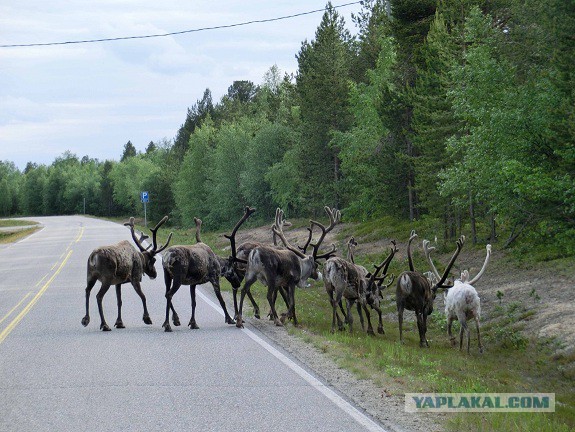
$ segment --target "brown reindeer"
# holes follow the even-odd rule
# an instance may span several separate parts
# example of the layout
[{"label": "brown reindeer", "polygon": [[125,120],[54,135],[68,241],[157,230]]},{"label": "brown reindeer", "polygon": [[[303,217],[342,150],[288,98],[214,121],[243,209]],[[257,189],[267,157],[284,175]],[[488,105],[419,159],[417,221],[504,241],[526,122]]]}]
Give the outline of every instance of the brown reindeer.
[{"label": "brown reindeer", "polygon": [[125,283],[130,282],[142,301],[144,310],[143,321],[147,324],[152,324],[147,308],[145,295],[142,291],[140,283],[144,273],[152,279],[156,279],[157,273],[155,267],[155,256],[166,248],[173,234],[171,232],[165,245],[158,248],[156,236],[159,227],[167,221],[167,215],[151,230],[153,237],[153,246],[150,251],[142,245],[142,241],[148,237],[142,233],[140,238],[136,237],[134,230],[134,217],[130,218],[129,222],[124,224],[130,228],[133,239],[139,251],[132,246],[129,241],[125,240],[113,245],[96,248],[89,256],[87,266],[86,309],[86,314],[81,322],[84,327],[90,323],[89,310],[89,299],[91,291],[97,281],[101,281],[101,287],[96,297],[101,321],[100,329],[104,331],[111,331],[104,317],[102,303],[104,296],[111,285],[115,285],[117,298],[118,316],[115,324],[115,328],[124,328],[121,313],[122,302],[121,297],[121,285]]},{"label": "brown reindeer", "polygon": [[[338,304],[349,326],[349,331],[352,332],[353,319],[351,312],[351,308],[356,301],[362,329],[365,329],[363,320],[362,307],[368,322],[367,334],[375,335],[371,323],[368,305],[372,307],[379,315],[378,333],[384,334],[382,319],[382,312],[379,306],[379,302],[383,281],[387,275],[389,265],[397,249],[393,240],[390,254],[379,266],[374,264],[375,272],[370,274],[365,267],[355,264],[353,254],[353,249],[357,244],[352,236],[348,244],[348,261],[338,257],[331,257],[326,261],[324,282],[332,307],[332,325],[331,332],[335,331],[336,319],[339,329],[343,331],[343,323],[337,312]],[[347,313],[343,311],[342,298],[346,298]],[[377,275],[383,269],[383,276],[379,279]]]},{"label": "brown reindeer", "polygon": [[[318,259],[326,259],[335,252],[335,246],[327,253],[319,254],[319,249],[326,235],[340,220],[340,211],[324,207],[330,218],[330,226],[327,228],[318,222],[310,221],[309,236],[307,243],[301,250],[290,245],[284,235],[282,227],[283,211],[276,209],[276,222],[273,227],[274,233],[280,238],[286,249],[279,249],[267,246],[257,246],[249,254],[244,284],[241,294],[236,327],[243,327],[242,312],[243,298],[257,279],[268,287],[267,297],[271,311],[271,317],[278,326],[282,326],[285,319],[293,319],[293,323],[297,326],[297,319],[295,311],[295,286],[304,287],[308,278],[317,279],[321,276],[318,270]],[[287,291],[288,310],[280,321],[275,308],[275,299],[280,286]],[[311,244],[313,231],[313,226],[318,226],[322,231],[320,238],[315,244]],[[312,255],[306,255],[306,249],[311,245],[313,250]]]},{"label": "brown reindeer", "polygon": [[163,327],[167,333],[172,331],[169,321],[170,309],[173,313],[172,320],[175,326],[180,325],[179,318],[173,307],[172,298],[182,285],[189,285],[192,307],[192,315],[188,325],[192,329],[199,329],[195,319],[196,297],[196,286],[207,282],[211,283],[225,316],[225,322],[229,324],[235,323],[229,314],[220,290],[220,284],[221,268],[220,259],[209,246],[202,242],[199,234],[202,222],[199,218],[194,218],[196,225],[196,239],[198,243],[191,245],[178,245],[168,248],[163,255],[162,261],[166,291],[166,315]]},{"label": "brown reindeer", "polygon": [[[247,265],[247,261],[249,254],[254,248],[265,245],[264,243],[249,241],[243,242],[236,249],[236,241],[235,236],[240,226],[256,210],[246,206],[244,212],[244,216],[240,219],[232,231],[231,235],[224,235],[230,240],[231,248],[231,254],[226,263],[222,263],[222,274],[228,281],[232,287],[234,303],[235,318],[237,318],[238,310],[237,293],[245,276]],[[253,307],[255,318],[260,319],[260,314],[259,307],[256,302],[250,291],[246,293]],[[279,291],[287,305],[288,301],[286,292],[283,287],[279,287]],[[279,221],[281,228],[291,226],[291,223],[283,219]],[[277,241],[277,237],[272,228],[273,246],[279,248]]]},{"label": "brown reindeer", "polygon": [[461,236],[456,243],[456,249],[442,276],[438,279],[434,278],[428,278],[422,273],[415,271],[410,251],[411,243],[418,235],[412,230],[408,243],[407,249],[410,271],[406,271],[400,274],[397,284],[396,293],[396,300],[399,324],[400,342],[403,343],[403,335],[402,331],[403,317],[403,313],[405,309],[414,311],[416,315],[421,347],[430,347],[426,338],[427,322],[427,316],[433,312],[433,305],[437,292],[438,288],[448,288],[452,286],[445,283],[449,273],[465,241],[465,237]]}]

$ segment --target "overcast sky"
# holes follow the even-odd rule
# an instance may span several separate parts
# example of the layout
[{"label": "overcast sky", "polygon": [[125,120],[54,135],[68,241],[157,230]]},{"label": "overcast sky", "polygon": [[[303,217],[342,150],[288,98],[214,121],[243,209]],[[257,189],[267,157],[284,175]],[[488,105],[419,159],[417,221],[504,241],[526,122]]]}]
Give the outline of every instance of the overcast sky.
[{"label": "overcast sky", "polygon": [[[296,56],[304,40],[312,41],[322,16],[322,12],[284,20],[156,38],[124,40],[108,42],[31,47],[0,48],[0,160],[13,162],[22,170],[28,161],[48,165],[68,150],[80,157],[119,160],[126,142],[130,140],[139,151],[144,151],[150,141],[173,139],[184,120],[188,108],[201,99],[206,88],[210,89],[216,104],[234,80],[248,80],[261,85],[265,73],[275,64],[282,73],[297,71]],[[159,34],[275,18],[325,8],[326,0],[257,1],[97,0],[1,0],[0,5],[0,45],[46,43]],[[350,14],[360,11],[359,3],[337,9],[352,32],[356,33]],[[334,7],[353,0],[332,0]]]}]

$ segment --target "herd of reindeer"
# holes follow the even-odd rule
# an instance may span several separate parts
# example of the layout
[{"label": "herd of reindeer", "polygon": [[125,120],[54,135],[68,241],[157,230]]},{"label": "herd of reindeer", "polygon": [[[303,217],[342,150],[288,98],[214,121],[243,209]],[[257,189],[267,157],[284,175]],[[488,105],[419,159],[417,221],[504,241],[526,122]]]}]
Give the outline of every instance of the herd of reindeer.
[{"label": "herd of reindeer", "polygon": [[[130,282],[143,302],[143,322],[152,325],[141,284],[144,273],[153,279],[157,276],[155,265],[157,255],[161,253],[165,284],[166,311],[163,329],[171,333],[170,312],[175,327],[181,324],[171,299],[182,285],[190,285],[192,312],[188,327],[198,329],[195,317],[197,285],[210,282],[224,312],[225,322],[243,328],[243,302],[246,294],[253,305],[255,317],[260,318],[259,308],[250,291],[251,286],[258,280],[267,287],[267,298],[270,308],[269,317],[280,327],[289,319],[297,326],[295,299],[296,286],[306,287],[308,279],[323,280],[332,308],[332,333],[337,328],[343,330],[346,323],[352,332],[352,306],[356,304],[362,328],[365,329],[363,315],[367,318],[367,333],[374,334],[370,318],[370,309],[375,310],[379,315],[378,333],[384,334],[380,302],[383,290],[391,285],[395,278],[387,274],[390,263],[398,249],[395,241],[391,241],[389,254],[372,272],[354,262],[354,250],[357,245],[353,237],[347,242],[348,252],[346,259],[335,256],[336,245],[320,254],[320,248],[327,235],[341,220],[341,212],[326,206],[325,210],[329,218],[329,226],[310,219],[306,245],[295,247],[288,242],[282,229],[291,224],[285,220],[283,211],[278,208],[272,229],[273,245],[247,241],[236,247],[236,234],[241,225],[256,211],[248,206],[230,235],[224,235],[230,242],[231,255],[226,258],[216,255],[210,247],[200,240],[201,220],[196,218],[196,244],[168,246],[172,237],[171,232],[165,245],[157,245],[157,230],[168,220],[166,215],[152,230],[152,244],[145,246],[144,242],[148,237],[143,233],[136,235],[133,217],[125,225],[129,227],[137,249],[127,240],[108,246],[98,247],[89,256],[87,266],[86,314],[82,321],[83,326],[89,325],[89,299],[91,291],[98,280],[102,284],[96,296],[103,332],[112,330],[105,321],[102,304],[103,298],[112,284],[116,289],[118,314],[114,327],[124,328],[121,313],[121,285]],[[407,244],[409,269],[398,276],[396,286],[396,300],[398,315],[400,340],[403,344],[403,314],[405,309],[415,312],[421,347],[429,347],[426,337],[427,318],[432,312],[438,289],[444,289],[448,333],[452,346],[457,344],[452,332],[453,320],[460,321],[459,346],[462,350],[464,332],[467,336],[467,353],[470,348],[470,333],[467,322],[472,319],[476,323],[479,352],[483,351],[480,334],[480,299],[473,285],[483,275],[491,255],[491,245],[486,246],[486,257],[481,269],[473,279],[465,269],[457,280],[451,281],[448,276],[465,242],[464,235],[457,240],[455,250],[443,273],[439,273],[432,260],[430,242],[424,239],[422,246],[431,271],[421,272],[415,270],[411,254],[411,243],[418,235],[412,231]],[[220,277],[224,278],[232,285],[234,304],[234,319],[228,312],[220,290]],[[278,291],[286,304],[287,312],[278,316],[275,306]],[[319,264],[322,259],[325,276],[320,273]],[[315,241],[313,237],[316,228],[321,232]],[[240,294],[239,304],[237,298],[238,290]],[[283,245],[278,245],[278,238]]]}]

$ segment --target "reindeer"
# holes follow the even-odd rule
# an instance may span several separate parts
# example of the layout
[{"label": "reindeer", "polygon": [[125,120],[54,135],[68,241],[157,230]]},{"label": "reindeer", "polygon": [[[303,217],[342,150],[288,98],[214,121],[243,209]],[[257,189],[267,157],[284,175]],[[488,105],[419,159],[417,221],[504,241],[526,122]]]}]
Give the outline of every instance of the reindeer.
[{"label": "reindeer", "polygon": [[[351,313],[352,304],[357,301],[358,312],[363,330],[364,325],[361,307],[365,312],[368,323],[367,334],[375,335],[371,324],[368,304],[378,312],[379,320],[378,333],[383,334],[382,313],[379,305],[380,289],[387,272],[388,267],[397,249],[393,240],[390,254],[379,266],[374,264],[375,272],[370,274],[365,267],[355,264],[353,258],[353,250],[348,248],[348,257],[350,261],[337,257],[331,257],[326,261],[324,282],[332,307],[332,334],[335,330],[335,323],[337,319],[339,329],[343,330],[343,324],[337,313],[338,304],[349,324],[349,331],[352,332],[353,319]],[[347,315],[343,310],[342,297],[345,297],[347,306]],[[348,243],[348,247],[358,245],[353,238]],[[378,280],[376,275],[383,269],[384,276]]]},{"label": "reindeer", "polygon": [[428,279],[424,274],[415,271],[410,251],[411,243],[418,235],[412,230],[408,243],[407,250],[410,271],[406,271],[400,274],[397,284],[396,291],[396,300],[399,324],[400,342],[403,343],[403,335],[402,330],[404,309],[415,311],[420,339],[420,347],[430,347],[426,338],[427,322],[427,316],[433,312],[433,305],[437,292],[438,288],[449,288],[453,285],[446,285],[445,282],[451,268],[460,252],[465,240],[465,236],[461,236],[456,243],[456,249],[442,276],[438,276],[438,281]]},{"label": "reindeer", "polygon": [[193,245],[179,245],[168,248],[163,255],[162,262],[164,273],[164,279],[166,287],[166,315],[163,327],[167,333],[172,331],[169,321],[170,308],[173,312],[172,319],[175,326],[180,325],[179,318],[173,307],[172,300],[173,295],[177,292],[181,285],[189,285],[192,307],[192,315],[188,325],[192,329],[199,329],[195,319],[196,297],[196,285],[210,282],[224,312],[226,324],[234,324],[235,322],[229,314],[220,291],[221,259],[214,253],[210,247],[201,241],[200,232],[202,222],[199,218],[194,218],[196,226],[196,237],[197,243]]},{"label": "reindeer", "polygon": [[[234,303],[235,318],[237,318],[238,310],[237,293],[245,276],[247,261],[249,254],[254,248],[265,245],[261,243],[249,241],[241,244],[236,249],[236,241],[235,236],[239,228],[255,210],[246,206],[243,217],[238,222],[230,235],[223,235],[230,240],[231,250],[231,255],[226,262],[222,262],[222,274],[228,281],[232,287]],[[247,295],[254,309],[254,315],[258,320],[260,317],[260,311],[258,306],[250,291],[247,291]],[[284,219],[279,222],[283,228],[292,225]],[[287,297],[284,289],[280,287],[280,292],[287,305]],[[277,246],[277,236],[272,230],[274,246]]]},{"label": "reindeer", "polygon": [[[460,323],[460,340],[459,349],[462,350],[463,346],[463,334],[467,332],[467,353],[470,354],[470,331],[467,324],[467,320],[474,319],[476,324],[479,352],[483,353],[483,347],[481,343],[479,318],[480,320],[480,299],[478,294],[473,285],[480,279],[484,272],[490,259],[491,251],[491,244],[486,245],[486,257],[482,268],[474,278],[470,280],[470,276],[467,270],[463,271],[459,279],[455,280],[453,287],[449,288],[445,294],[445,313],[447,317],[447,329],[452,347],[456,344],[455,338],[452,334],[452,322],[457,319]],[[435,249],[434,247],[429,247],[429,241],[424,240],[423,245],[424,251],[433,273],[435,277],[439,278],[437,270],[430,256],[431,251]]]},{"label": "reindeer", "polygon": [[[339,222],[341,215],[339,211],[324,207],[330,219],[330,226],[326,227],[318,222],[310,221],[309,236],[307,243],[301,250],[290,245],[283,232],[283,212],[279,207],[276,211],[276,217],[273,232],[280,238],[286,249],[278,249],[267,246],[257,246],[249,253],[244,285],[242,289],[236,324],[238,328],[243,328],[242,309],[244,296],[249,292],[251,286],[258,280],[268,287],[267,297],[271,310],[271,317],[277,326],[282,326],[285,319],[293,319],[293,323],[297,326],[297,319],[295,311],[295,286],[304,287],[308,278],[319,279],[321,275],[318,271],[318,260],[329,258],[335,251],[335,245],[332,246],[332,250],[323,254],[319,254],[319,249],[327,233]],[[275,308],[275,299],[280,286],[286,290],[288,303],[288,310],[280,321]],[[311,244],[313,232],[313,226],[319,226],[323,233],[315,244]],[[306,255],[307,247],[311,245],[313,250],[311,255]]]},{"label": "reindeer", "polygon": [[105,331],[111,330],[104,318],[102,303],[103,298],[111,285],[115,285],[117,298],[118,316],[115,324],[115,328],[125,328],[121,316],[122,301],[121,296],[121,285],[125,283],[130,282],[141,299],[144,311],[143,320],[145,324],[152,324],[147,308],[145,295],[142,291],[140,283],[144,273],[152,279],[156,279],[157,273],[155,267],[155,255],[163,251],[168,245],[172,236],[171,232],[165,245],[158,247],[156,235],[158,230],[167,220],[169,216],[165,216],[151,231],[153,236],[153,248],[149,250],[142,245],[142,241],[149,238],[142,233],[138,240],[134,231],[134,217],[130,218],[129,222],[124,224],[130,228],[132,237],[139,251],[132,246],[129,241],[125,240],[113,245],[96,248],[89,256],[87,264],[86,313],[81,322],[84,327],[90,323],[89,308],[89,299],[91,291],[97,281],[101,281],[101,287],[96,297],[101,321],[100,330]]}]

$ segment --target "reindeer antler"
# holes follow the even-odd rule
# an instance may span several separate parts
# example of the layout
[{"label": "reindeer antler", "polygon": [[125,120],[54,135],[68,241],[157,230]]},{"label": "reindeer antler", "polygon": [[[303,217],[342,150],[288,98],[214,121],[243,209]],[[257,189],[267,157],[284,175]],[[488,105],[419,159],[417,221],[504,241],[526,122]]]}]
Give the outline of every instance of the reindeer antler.
[{"label": "reindeer antler", "polygon": [[435,247],[430,247],[430,241],[425,239],[423,241],[423,247],[424,253],[431,268],[432,275],[433,274],[436,278],[438,282],[441,278],[432,260],[430,255],[432,251],[436,249]]},{"label": "reindeer antler", "polygon": [[454,253],[443,274],[438,282],[433,285],[432,290],[435,291],[439,288],[449,288],[454,285],[443,285],[452,267],[464,244],[465,240],[465,236],[463,234],[456,242],[456,249]]},{"label": "reindeer antler", "polygon": [[414,239],[418,237],[415,231],[416,230],[412,230],[408,241],[407,250],[408,260],[410,271],[415,271],[415,270],[411,254],[411,244]]},{"label": "reindeer antler", "polygon": [[[395,254],[399,250],[397,249],[396,240],[391,241],[390,253],[379,266],[374,264],[375,272],[371,274],[370,278],[368,282],[368,288],[373,286],[373,283],[377,280],[382,283],[387,275],[387,271],[390,264]],[[379,278],[378,279],[377,275],[383,268],[383,277]]]},{"label": "reindeer antler", "polygon": [[[166,244],[158,249],[156,236],[159,228],[162,225],[168,220],[168,216],[164,216],[154,229],[151,229],[153,236],[153,247],[150,252],[154,255],[164,250],[168,245],[172,237],[173,233],[170,234],[167,240]],[[142,232],[139,240],[136,236],[135,231],[134,217],[131,217],[129,221],[123,224],[129,227],[134,241],[142,253],[146,251],[152,246],[144,247],[142,241],[149,237]]]},{"label": "reindeer antler", "polygon": [[[326,253],[319,255],[319,248],[324,240],[326,236],[335,226],[335,225],[341,221],[341,213],[339,210],[325,206],[324,209],[328,215],[330,222],[329,226],[327,228],[322,224],[314,220],[310,220],[310,230],[312,230],[314,225],[319,227],[322,233],[319,239],[315,244],[311,244],[313,249],[312,254],[315,260],[329,257],[335,253],[336,249],[335,244],[332,244],[332,250]],[[311,233],[310,236],[311,239]]]},{"label": "reindeer antler", "polygon": [[159,253],[166,249],[172,237],[173,233],[170,233],[167,240],[165,245],[161,246],[158,249],[157,240],[157,232],[160,227],[168,220],[168,216],[166,214],[155,227],[154,229],[151,229],[153,242],[153,247],[151,253],[155,254],[154,255]]},{"label": "reindeer antler", "polygon": [[297,255],[301,258],[305,258],[307,256],[297,248],[293,247],[287,240],[283,232],[284,211],[277,207],[276,212],[275,222],[271,229],[275,235],[280,238],[280,239],[286,248],[291,251]]},{"label": "reindeer antler", "polygon": [[[483,265],[481,269],[477,275],[472,280],[468,282],[471,285],[475,284],[482,276],[485,271],[486,268],[490,258],[491,252],[491,245],[487,243],[486,248],[486,257]],[[465,283],[465,281],[462,276],[461,280]],[[467,272],[467,277],[469,277],[469,275]]]},{"label": "reindeer antler", "polygon": [[[273,226],[279,224],[280,229],[283,231],[283,227],[288,227],[292,226],[291,222],[288,222],[283,216],[283,211],[282,211],[278,208],[277,210],[276,208],[276,218],[274,224],[275,225],[272,225],[272,236],[274,245],[277,246],[277,235],[273,230]],[[281,216],[278,221],[278,215],[277,213],[279,209],[282,213],[281,212]]]},{"label": "reindeer antler", "polygon": [[353,236],[348,240],[347,244],[348,248],[348,254],[347,258],[351,263],[355,264],[354,255],[355,249],[358,245],[358,244]]},{"label": "reindeer antler", "polygon": [[231,235],[224,234],[224,237],[230,241],[231,247],[231,251],[232,255],[231,256],[234,262],[239,262],[245,264],[248,262],[237,258],[237,252],[236,247],[235,236],[239,228],[256,210],[255,208],[251,208],[247,205],[244,210],[244,214],[241,219],[237,222],[232,231]]}]

